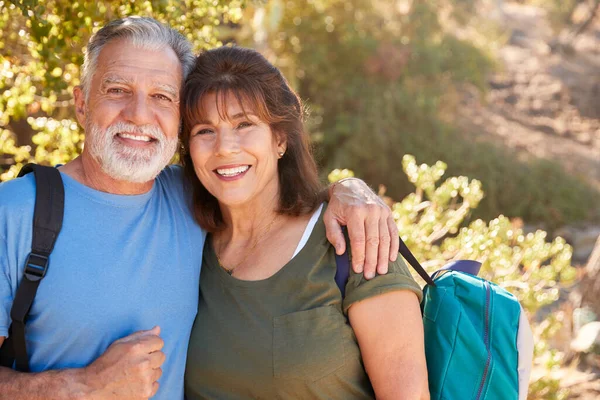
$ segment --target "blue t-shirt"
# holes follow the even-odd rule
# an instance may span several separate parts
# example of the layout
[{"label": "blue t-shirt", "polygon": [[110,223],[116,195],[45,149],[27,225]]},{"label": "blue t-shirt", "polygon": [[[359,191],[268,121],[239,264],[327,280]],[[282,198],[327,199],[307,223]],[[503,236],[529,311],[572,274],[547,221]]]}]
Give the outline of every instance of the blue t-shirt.
[{"label": "blue t-shirt", "polygon": [[[183,399],[184,373],[189,336],[197,312],[200,271],[205,234],[195,222],[189,208],[190,197],[184,192],[182,169],[171,165],[158,176],[149,192],[132,196],[108,194],[94,190],[61,173],[65,188],[65,209],[63,225],[50,258],[47,274],[40,285],[26,325],[26,335],[31,370],[35,372],[44,370],[86,366],[103,353],[112,342],[139,330],[147,330],[159,324],[165,344],[163,351],[166,355],[159,391],[154,399]],[[22,276],[25,260],[31,250],[32,222],[35,198],[35,183],[33,174],[0,184],[0,336],[7,336],[13,299]]]}]

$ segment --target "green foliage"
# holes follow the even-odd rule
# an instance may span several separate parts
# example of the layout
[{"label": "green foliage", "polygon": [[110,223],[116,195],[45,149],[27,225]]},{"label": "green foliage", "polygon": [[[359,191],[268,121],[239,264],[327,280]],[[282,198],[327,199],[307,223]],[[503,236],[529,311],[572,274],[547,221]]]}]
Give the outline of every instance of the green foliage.
[{"label": "green foliage", "polygon": [[[403,240],[430,273],[438,269],[451,260],[472,259],[482,262],[481,276],[504,287],[516,296],[531,317],[542,307],[558,300],[559,289],[573,284],[577,271],[570,265],[572,249],[560,236],[548,243],[546,232],[539,230],[535,232],[524,233],[521,220],[511,220],[501,215],[488,222],[478,219],[466,225],[466,218],[479,204],[484,196],[481,183],[463,176],[449,178],[439,183],[446,171],[446,164],[438,161],[435,165],[417,164],[413,156],[405,155],[402,161],[403,171],[416,189],[401,201],[394,203],[392,209]],[[535,342],[535,365],[550,370],[559,365],[562,355],[549,347],[547,341],[561,327],[561,321],[555,316],[551,316],[538,326],[534,326]],[[528,399],[564,399],[565,393],[559,389],[557,381],[545,376],[532,382]],[[351,176],[352,172],[337,171],[329,176],[332,180],[345,176]]]},{"label": "green foliage", "polygon": [[487,52],[497,38],[492,36],[466,40],[454,34],[458,31],[482,31],[483,22],[474,12],[477,1],[458,1],[448,0],[426,1],[315,0],[302,2],[276,0],[255,11],[254,15],[265,12],[264,22],[252,31],[252,40],[264,36],[266,52],[282,69],[310,107],[309,124],[321,166],[325,171],[343,166],[354,170],[370,184],[385,184],[393,197],[403,197],[412,191],[411,184],[397,165],[404,154],[409,153],[430,164],[441,158],[449,162],[451,174],[464,175],[481,180],[487,194],[473,216],[489,219],[499,214],[522,218],[532,223],[543,222],[550,228],[570,222],[599,218],[597,205],[600,195],[563,171],[554,163],[536,160],[520,161],[511,153],[488,144],[476,143],[449,123],[458,105],[458,91],[466,84],[485,90],[487,74],[494,68],[494,61]]},{"label": "green foliage", "polygon": [[65,163],[78,155],[82,150],[83,137],[75,119],[71,94],[74,87],[79,84],[79,69],[83,61],[84,47],[91,35],[107,22],[114,19],[132,15],[151,16],[182,32],[193,44],[197,51],[218,45],[216,30],[221,26],[239,21],[242,15],[243,0],[189,0],[181,1],[169,0],[135,1],[44,0],[40,1],[22,0],[11,3],[0,0],[0,146],[2,153],[0,160],[0,181],[13,178],[23,163],[33,161],[46,164]]}]

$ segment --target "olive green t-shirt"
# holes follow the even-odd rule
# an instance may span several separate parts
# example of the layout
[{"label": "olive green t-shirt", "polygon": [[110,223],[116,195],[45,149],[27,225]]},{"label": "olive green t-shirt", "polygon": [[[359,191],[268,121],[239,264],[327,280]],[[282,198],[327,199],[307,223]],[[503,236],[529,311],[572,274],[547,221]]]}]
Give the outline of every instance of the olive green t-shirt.
[{"label": "olive green t-shirt", "polygon": [[258,281],[244,281],[231,276],[219,266],[210,238],[206,242],[200,282],[201,291],[198,312],[189,343],[185,381],[186,399],[373,399],[374,393],[362,362],[359,347],[346,315],[348,308],[355,302],[393,290],[411,290],[421,298],[422,292],[401,260],[390,264],[388,274],[379,276],[369,281],[351,271],[344,300],[334,280],[336,269],[334,249],[326,239],[324,223],[321,215],[303,249],[272,277]]}]

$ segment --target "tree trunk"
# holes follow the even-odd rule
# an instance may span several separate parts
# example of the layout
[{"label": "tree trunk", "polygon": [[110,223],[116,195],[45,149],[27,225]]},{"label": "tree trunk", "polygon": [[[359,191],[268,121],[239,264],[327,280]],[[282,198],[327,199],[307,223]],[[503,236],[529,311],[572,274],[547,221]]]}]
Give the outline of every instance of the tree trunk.
[{"label": "tree trunk", "polygon": [[594,248],[586,265],[581,287],[582,291],[582,305],[587,305],[592,309],[598,318],[600,318],[600,235],[595,244]]}]

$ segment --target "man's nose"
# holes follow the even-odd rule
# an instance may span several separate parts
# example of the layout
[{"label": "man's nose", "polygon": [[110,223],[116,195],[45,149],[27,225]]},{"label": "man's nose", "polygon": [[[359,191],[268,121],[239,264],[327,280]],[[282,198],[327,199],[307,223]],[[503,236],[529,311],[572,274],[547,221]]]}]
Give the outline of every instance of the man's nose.
[{"label": "man's nose", "polygon": [[153,113],[149,99],[144,93],[135,93],[130,100],[122,112],[123,115],[126,120],[136,125],[142,125],[149,124],[153,123]]}]

